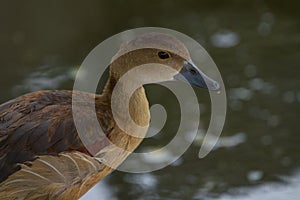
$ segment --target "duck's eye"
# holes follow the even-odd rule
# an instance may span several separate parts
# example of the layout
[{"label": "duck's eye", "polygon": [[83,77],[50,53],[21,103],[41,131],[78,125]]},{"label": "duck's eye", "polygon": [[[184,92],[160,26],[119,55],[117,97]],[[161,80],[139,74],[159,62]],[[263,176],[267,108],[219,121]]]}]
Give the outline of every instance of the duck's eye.
[{"label": "duck's eye", "polygon": [[159,53],[158,51],[158,55],[160,59],[166,59],[170,58],[170,54],[169,53],[164,51],[160,51]]}]

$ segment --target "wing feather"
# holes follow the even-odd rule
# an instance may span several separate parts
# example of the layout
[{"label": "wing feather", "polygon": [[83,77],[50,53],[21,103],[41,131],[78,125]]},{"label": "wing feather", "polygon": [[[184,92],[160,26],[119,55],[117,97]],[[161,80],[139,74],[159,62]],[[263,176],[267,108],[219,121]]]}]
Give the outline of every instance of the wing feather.
[{"label": "wing feather", "polygon": [[[57,155],[62,152],[73,151],[80,151],[89,155],[89,153],[82,143],[75,127],[72,112],[72,91],[41,91],[30,93],[0,105],[0,183],[19,170],[21,166],[17,164],[33,161],[39,156],[44,155]],[[94,101],[95,96],[91,94],[79,92],[79,97],[76,102],[80,110],[80,114],[85,121],[89,121],[91,109],[90,102]],[[96,111],[102,113],[102,110],[107,110],[107,108],[100,105]],[[88,163],[91,169],[95,170],[95,167]],[[77,167],[82,168],[79,164]],[[58,174],[57,171],[53,173]]]},{"label": "wing feather", "polygon": [[[40,199],[57,199],[61,198],[72,199],[77,199],[82,195],[80,189],[85,182],[87,180],[95,175],[97,175],[99,179],[102,178],[101,172],[106,167],[97,160],[97,159],[80,152],[68,152],[59,154],[59,156],[40,156],[28,166],[21,163],[21,169],[10,176],[10,177],[0,184],[0,195],[2,200],[22,200],[29,199],[27,200]],[[71,189],[73,194],[68,193]]]}]

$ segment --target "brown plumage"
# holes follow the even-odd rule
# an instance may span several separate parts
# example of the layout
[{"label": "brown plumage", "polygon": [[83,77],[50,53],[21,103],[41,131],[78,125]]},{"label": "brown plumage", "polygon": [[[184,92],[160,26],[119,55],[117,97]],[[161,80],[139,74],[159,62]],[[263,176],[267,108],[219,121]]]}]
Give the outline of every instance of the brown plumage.
[{"label": "brown plumage", "polygon": [[[0,105],[0,194],[1,200],[65,199],[78,199],[99,181],[113,170],[104,164],[101,159],[110,159],[117,167],[129,154],[114,154],[114,147],[110,145],[110,142],[130,152],[134,150],[140,143],[142,139],[131,136],[120,129],[113,118],[110,104],[112,92],[116,83],[123,74],[138,65],[150,63],[158,63],[167,65],[179,72],[184,67],[184,62],[190,60],[189,54],[184,45],[172,36],[156,33],[152,33],[143,35],[132,41],[122,46],[117,55],[123,55],[113,61],[110,67],[110,77],[102,95],[96,95],[77,91],[40,91],[27,94]],[[91,102],[95,101],[98,121],[106,137],[93,144],[87,149],[82,143],[75,127],[72,113],[72,96],[74,92],[81,98],[76,99],[77,110],[73,112],[79,112],[81,119],[81,123],[90,123]],[[141,126],[148,126],[150,118],[148,103],[144,89],[140,86],[134,93],[130,100],[129,111],[133,120]],[[162,51],[167,52],[171,56],[167,59],[160,59],[157,54]],[[98,157],[91,156],[96,152],[100,152]],[[122,106],[122,98],[119,105]],[[118,113],[122,117],[124,113]]]}]

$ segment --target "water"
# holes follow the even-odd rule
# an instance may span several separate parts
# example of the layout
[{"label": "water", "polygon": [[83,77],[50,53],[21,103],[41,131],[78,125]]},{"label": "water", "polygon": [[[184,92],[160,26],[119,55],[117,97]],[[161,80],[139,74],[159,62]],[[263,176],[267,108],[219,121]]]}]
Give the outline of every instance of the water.
[{"label": "water", "polygon": [[[79,1],[54,1],[48,2],[30,1],[16,3],[10,2],[2,3],[0,10],[0,75],[1,102],[5,101],[27,92],[43,89],[71,89],[76,69],[90,50],[106,38],[123,30],[143,26],[159,26],[178,30],[194,38],[202,44],[212,56],[223,76],[228,96],[228,113],[222,137],[214,151],[201,160],[197,156],[210,115],[209,98],[207,91],[196,90],[200,98],[201,120],[201,130],[193,144],[183,156],[172,165],[156,172],[141,174],[129,174],[121,172],[115,172],[109,176],[82,199],[202,199],[206,200],[213,199],[286,199],[297,200],[299,195],[300,139],[298,128],[300,93],[299,67],[300,49],[300,24],[299,3],[295,1],[238,1],[234,0],[224,1],[183,1],[175,3],[173,1],[143,2],[135,0],[130,2],[120,1],[111,2],[105,1],[91,1],[83,3]],[[151,139],[147,139],[137,151],[162,146],[168,142],[175,131],[178,118],[178,106],[174,97],[165,89],[151,84],[147,89],[151,103],[160,103],[167,106],[168,115],[172,116],[163,131]]]}]

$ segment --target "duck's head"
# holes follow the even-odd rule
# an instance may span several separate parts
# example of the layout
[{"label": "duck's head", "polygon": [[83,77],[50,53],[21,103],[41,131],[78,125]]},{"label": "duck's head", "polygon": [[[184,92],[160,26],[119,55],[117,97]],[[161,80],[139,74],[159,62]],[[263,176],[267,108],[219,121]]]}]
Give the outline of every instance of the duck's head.
[{"label": "duck's head", "polygon": [[[185,45],[175,37],[167,34],[153,32],[141,35],[121,46],[119,52],[114,56],[110,70],[110,76],[116,81],[126,73],[137,66],[145,64],[160,64],[175,69],[168,76],[164,77],[165,81],[172,80],[181,80],[194,86],[211,90],[219,90],[220,86],[218,83],[207,76],[192,62],[189,52]],[[145,73],[140,77],[145,79]],[[149,68],[148,74],[150,74],[151,69]]]}]

